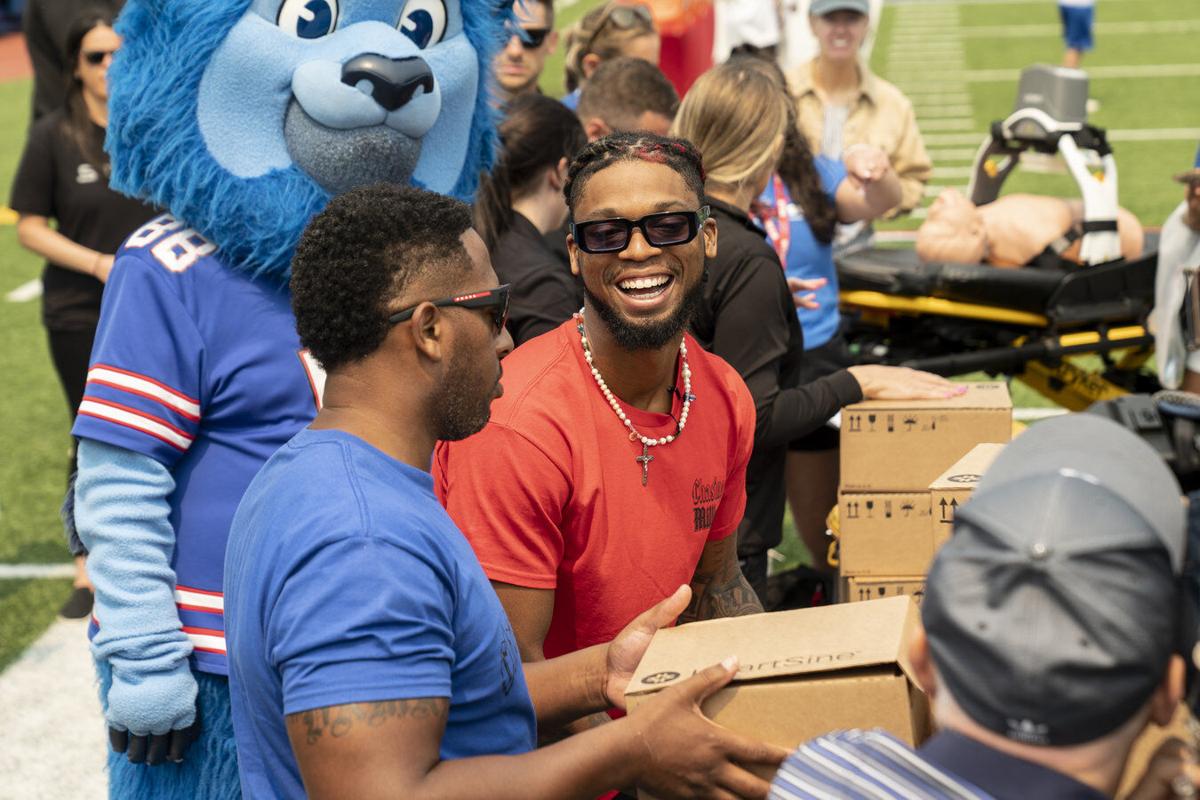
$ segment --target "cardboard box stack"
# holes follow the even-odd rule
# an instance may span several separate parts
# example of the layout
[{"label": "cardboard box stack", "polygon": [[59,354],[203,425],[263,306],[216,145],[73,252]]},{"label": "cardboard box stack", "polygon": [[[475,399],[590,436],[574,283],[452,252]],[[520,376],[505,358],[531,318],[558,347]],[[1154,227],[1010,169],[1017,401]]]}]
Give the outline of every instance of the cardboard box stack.
[{"label": "cardboard box stack", "polygon": [[977,445],[930,484],[930,500],[933,544],[935,550],[950,537],[954,520],[955,511],[967,500],[984,473],[1005,446],[1000,443],[986,443]]},{"label": "cardboard box stack", "polygon": [[910,597],[850,605],[838,605],[706,621],[657,631],[626,690],[627,707],[632,716],[656,692],[687,679],[698,671],[734,655],[739,658],[739,671],[731,683],[706,699],[701,709],[719,725],[790,750],[811,738],[836,730],[852,728],[882,728],[911,745],[919,745],[930,734],[931,722],[927,698],[917,685],[908,661],[908,640],[919,613]]},{"label": "cardboard box stack", "polygon": [[[971,470],[983,471],[979,464],[994,458],[996,450],[1012,437],[1012,403],[1005,383],[969,383],[967,392],[952,399],[920,401],[868,401],[847,407],[842,413],[840,494],[838,507],[841,596],[843,603],[898,595],[922,595],[925,575],[936,550],[947,536],[951,525],[943,523],[942,500],[955,509],[974,485],[950,480]],[[996,443],[961,470],[956,464],[981,443]],[[953,485],[934,496],[931,487],[942,476]]]}]

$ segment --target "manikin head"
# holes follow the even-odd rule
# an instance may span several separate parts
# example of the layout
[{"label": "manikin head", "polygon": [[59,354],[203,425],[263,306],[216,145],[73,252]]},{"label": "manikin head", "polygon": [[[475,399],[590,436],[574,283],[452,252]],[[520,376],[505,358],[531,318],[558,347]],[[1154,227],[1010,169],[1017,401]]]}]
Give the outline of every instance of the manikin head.
[{"label": "manikin head", "polygon": [[971,264],[982,263],[987,253],[987,233],[983,218],[976,206],[955,189],[945,189],[929,208],[927,220],[919,227],[916,243],[916,252],[921,260],[928,263],[945,262]]}]

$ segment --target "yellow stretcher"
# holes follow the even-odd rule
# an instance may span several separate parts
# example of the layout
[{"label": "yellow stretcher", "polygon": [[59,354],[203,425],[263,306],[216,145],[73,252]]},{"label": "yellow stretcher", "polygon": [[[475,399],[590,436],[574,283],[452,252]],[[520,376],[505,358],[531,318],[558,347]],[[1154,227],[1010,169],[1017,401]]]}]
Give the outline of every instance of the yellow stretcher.
[{"label": "yellow stretcher", "polygon": [[1145,326],[1154,301],[1156,252],[1134,260],[1121,259],[1117,224],[1117,167],[1104,131],[1086,123],[1087,75],[1081,71],[1036,65],[1022,72],[1013,114],[993,124],[978,153],[968,194],[976,206],[992,202],[1027,150],[1061,158],[1079,187],[1083,198],[1083,218],[1077,232],[1084,267],[1059,258],[1060,248],[1049,249],[1032,264],[1020,269],[1000,269],[984,264],[921,263],[912,250],[867,249],[837,259],[841,308],[849,323],[849,343],[863,361],[906,365],[948,376],[980,371],[1019,378],[1050,399],[1072,411],[1132,391],[1154,391],[1158,383],[1144,368],[1152,352],[1153,339]]},{"label": "yellow stretcher", "polygon": [[1001,270],[985,265],[923,264],[908,250],[866,250],[839,260],[840,301],[844,317],[849,320],[848,339],[862,361],[901,364],[948,376],[980,371],[1018,378],[1058,404],[1075,411],[1131,391],[1153,390],[1156,381],[1144,367],[1152,353],[1153,339],[1145,324],[1153,304],[1155,253],[1137,260],[1058,270],[1031,267],[1021,270]]}]

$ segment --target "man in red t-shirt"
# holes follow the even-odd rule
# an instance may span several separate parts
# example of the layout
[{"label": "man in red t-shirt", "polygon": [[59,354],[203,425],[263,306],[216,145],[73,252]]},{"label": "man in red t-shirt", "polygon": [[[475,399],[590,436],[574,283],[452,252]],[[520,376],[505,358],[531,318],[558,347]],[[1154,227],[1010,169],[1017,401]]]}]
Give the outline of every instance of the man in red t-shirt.
[{"label": "man in red t-shirt", "polygon": [[503,361],[505,396],[493,404],[491,421],[483,432],[460,442],[439,444],[433,470],[439,497],[472,544],[509,615],[525,661],[553,657],[609,640],[642,610],[689,582],[695,597],[679,622],[760,612],[760,604],[738,568],[734,534],[745,507],[745,470],[753,447],[754,404],[739,375],[722,360],[704,351],[684,330],[700,298],[705,258],[716,253],[717,229],[703,204],[703,175],[699,153],[685,142],[642,133],[612,135],[589,145],[571,165],[565,190],[572,219],[568,241],[573,272],[582,276],[586,295],[584,313],[519,348]]}]

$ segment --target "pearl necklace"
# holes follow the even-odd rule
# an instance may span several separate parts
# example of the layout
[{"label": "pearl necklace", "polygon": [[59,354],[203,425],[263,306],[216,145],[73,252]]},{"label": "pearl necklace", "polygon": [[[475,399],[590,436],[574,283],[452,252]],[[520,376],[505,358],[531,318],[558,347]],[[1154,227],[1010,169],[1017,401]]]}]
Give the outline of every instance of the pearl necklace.
[{"label": "pearl necklace", "polygon": [[647,485],[649,464],[655,457],[649,454],[649,448],[669,444],[681,435],[687,422],[691,403],[695,398],[691,391],[691,372],[688,364],[685,338],[681,338],[680,353],[684,400],[675,434],[657,438],[648,437],[637,431],[632,422],[623,410],[594,363],[584,324],[583,309],[574,315],[576,320],[584,356],[594,379],[615,414],[628,430],[630,441],[639,441],[642,445],[642,454],[634,458],[642,467],[642,486]]}]

